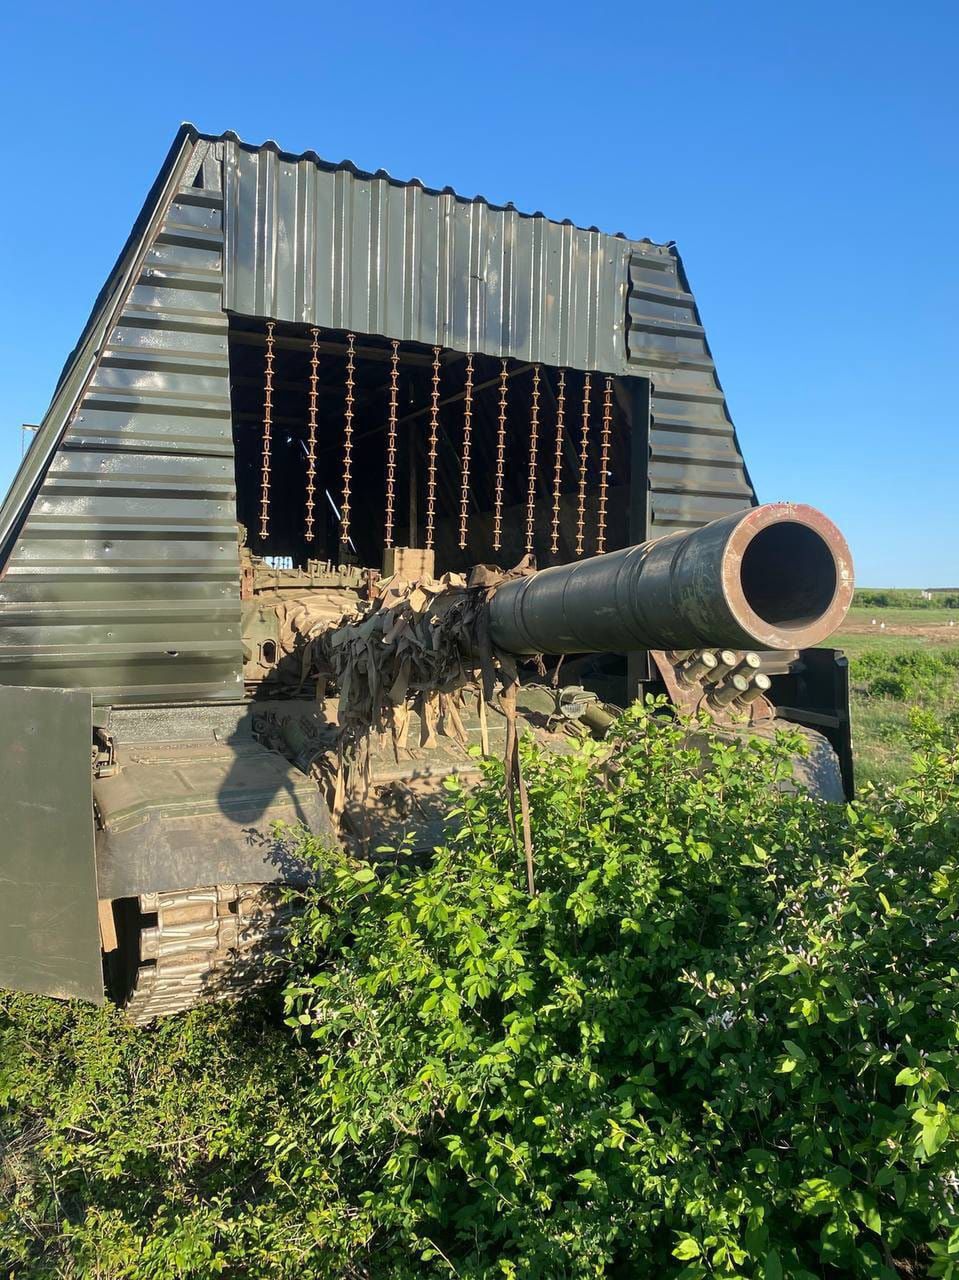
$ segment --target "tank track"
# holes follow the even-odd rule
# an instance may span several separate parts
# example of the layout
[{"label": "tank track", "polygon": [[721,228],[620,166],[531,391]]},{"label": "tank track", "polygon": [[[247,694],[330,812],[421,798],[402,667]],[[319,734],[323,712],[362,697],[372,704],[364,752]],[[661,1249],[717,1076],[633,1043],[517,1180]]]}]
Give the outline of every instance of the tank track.
[{"label": "tank track", "polygon": [[137,965],[123,1011],[137,1026],[209,1001],[238,998],[276,978],[291,909],[282,902],[282,887],[274,884],[223,884],[180,891],[147,893],[139,896],[140,920]]}]

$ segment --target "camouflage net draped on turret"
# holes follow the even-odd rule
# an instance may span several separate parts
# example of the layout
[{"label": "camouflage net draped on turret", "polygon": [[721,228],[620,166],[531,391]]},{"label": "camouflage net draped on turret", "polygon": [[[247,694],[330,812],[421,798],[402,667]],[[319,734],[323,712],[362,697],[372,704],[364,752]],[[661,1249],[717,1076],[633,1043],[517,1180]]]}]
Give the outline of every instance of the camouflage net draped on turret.
[{"label": "camouflage net draped on turret", "polygon": [[[390,734],[396,755],[407,749],[411,717],[415,712],[420,720],[419,747],[433,747],[439,734],[468,747],[461,714],[467,692],[477,697],[486,750],[486,707],[494,704],[507,718],[506,753],[507,776],[519,792],[531,889],[532,877],[526,799],[519,764],[515,718],[516,659],[494,648],[489,635],[487,601],[501,582],[536,571],[528,559],[509,572],[481,565],[466,575],[448,573],[439,578],[408,582],[393,578],[380,581],[372,603],[312,638],[310,663],[319,672],[318,696],[322,695],[325,675],[337,685],[339,737],[333,808],[338,819],[349,796],[352,801],[365,795],[370,785],[370,736]],[[509,785],[511,817],[514,786]]]}]

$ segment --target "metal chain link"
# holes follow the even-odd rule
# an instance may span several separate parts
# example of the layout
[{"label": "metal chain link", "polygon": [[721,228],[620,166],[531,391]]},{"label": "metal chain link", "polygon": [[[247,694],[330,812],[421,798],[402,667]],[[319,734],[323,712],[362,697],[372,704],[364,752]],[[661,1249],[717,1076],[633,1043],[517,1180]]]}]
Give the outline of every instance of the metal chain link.
[{"label": "metal chain link", "polygon": [[311,350],[310,367],[307,456],[306,507],[305,534],[307,542],[313,541],[315,537],[314,525],[317,429],[318,396],[319,332],[318,328],[311,328]]},{"label": "metal chain link", "polygon": [[468,541],[469,485],[471,454],[473,379],[474,373],[473,356],[470,352],[467,356],[464,402],[463,442],[461,470],[460,525],[459,548],[466,549]]},{"label": "metal chain link", "polygon": [[596,553],[604,554],[606,541],[607,507],[611,434],[613,380],[608,375],[605,380],[604,391],[600,453],[600,470],[598,500]]},{"label": "metal chain link", "polygon": [[533,365],[533,378],[531,398],[530,425],[530,443],[528,473],[528,485],[526,523],[526,553],[532,556],[534,549],[538,437],[540,404],[540,365]]},{"label": "metal chain link", "polygon": [[353,422],[355,398],[354,394],[355,384],[355,336],[351,332],[347,337],[347,359],[346,368],[343,451],[343,488],[342,492],[340,541],[344,545],[348,543],[351,511],[352,449],[353,445]]},{"label": "metal chain link", "polygon": [[441,348],[437,345],[433,350],[432,383],[430,413],[430,432],[428,442],[425,546],[429,551],[434,547],[436,492],[436,470],[438,446],[440,383],[440,358]]},{"label": "metal chain link", "polygon": [[384,545],[389,548],[393,546],[393,531],[395,515],[395,493],[399,380],[399,341],[393,339],[392,346],[389,396],[386,472],[386,498],[384,528]]},{"label": "metal chain link", "polygon": [[508,383],[507,362],[504,358],[501,363],[497,437],[493,524],[493,548],[498,551],[501,547],[502,535],[502,517],[506,440],[507,407],[508,397],[507,389]]},{"label": "metal chain link", "polygon": [[271,321],[266,326],[267,332],[265,358],[262,454],[261,477],[260,533],[261,540],[265,540],[269,533],[272,431],[274,360],[274,337],[275,323]]},{"label": "metal chain link", "polygon": [[585,548],[585,512],[588,469],[588,453],[590,418],[591,376],[586,372],[584,382],[582,413],[582,420],[577,517],[576,546],[576,556],[582,556]]},{"label": "metal chain link", "polygon": [[565,426],[565,370],[558,371],[557,410],[554,465],[552,518],[551,533],[551,552],[558,555],[559,549],[563,449]]}]

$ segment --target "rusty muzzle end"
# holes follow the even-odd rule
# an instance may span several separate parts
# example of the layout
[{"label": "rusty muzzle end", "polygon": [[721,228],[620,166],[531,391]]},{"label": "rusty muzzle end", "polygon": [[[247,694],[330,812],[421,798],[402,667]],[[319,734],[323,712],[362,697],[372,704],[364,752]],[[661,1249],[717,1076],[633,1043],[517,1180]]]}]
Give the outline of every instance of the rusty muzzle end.
[{"label": "rusty muzzle end", "polygon": [[509,580],[497,589],[490,603],[490,634],[497,647],[513,653],[627,652],[644,648],[683,651],[720,648],[735,650],[806,648],[822,641],[840,625],[852,600],[853,574],[849,549],[837,528],[821,513],[805,505],[778,503],[740,510],[691,531],[679,531],[648,543],[546,569],[529,577]]},{"label": "rusty muzzle end", "polygon": [[838,528],[823,513],[807,505],[782,502],[757,506],[738,522],[726,544],[721,569],[723,590],[731,615],[756,647],[775,649],[805,648],[817,645],[830,636],[843,622],[852,601],[854,582],[852,559],[847,543]]}]

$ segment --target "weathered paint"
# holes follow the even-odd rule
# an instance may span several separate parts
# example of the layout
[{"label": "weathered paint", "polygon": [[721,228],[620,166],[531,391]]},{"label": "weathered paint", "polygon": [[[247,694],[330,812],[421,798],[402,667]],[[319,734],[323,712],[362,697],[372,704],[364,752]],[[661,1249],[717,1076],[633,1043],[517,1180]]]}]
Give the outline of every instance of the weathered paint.
[{"label": "weathered paint", "polygon": [[0,876],[0,984],[10,989],[103,1002],[103,982],[98,921],[90,758],[92,736],[90,695],[84,691],[0,686],[0,808],[3,814],[2,861]]}]

